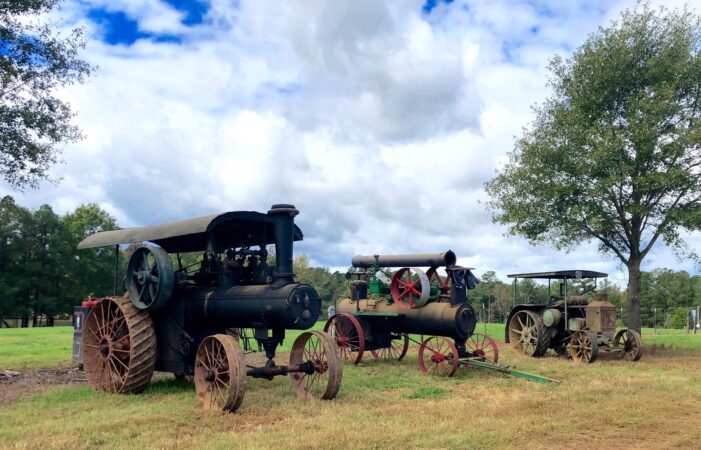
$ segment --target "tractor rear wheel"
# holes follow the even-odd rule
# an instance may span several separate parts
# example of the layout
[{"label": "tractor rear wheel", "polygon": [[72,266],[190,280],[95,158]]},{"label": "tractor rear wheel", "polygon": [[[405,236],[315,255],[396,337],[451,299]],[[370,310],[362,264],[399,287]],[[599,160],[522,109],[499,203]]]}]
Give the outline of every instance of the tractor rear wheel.
[{"label": "tractor rear wheel", "polygon": [[149,383],[154,370],[156,358],[156,340],[154,326],[148,312],[137,309],[130,300],[124,297],[111,297],[102,299],[91,309],[86,322],[82,351],[83,355],[83,364],[87,383],[96,390],[115,393],[137,393],[143,391]]},{"label": "tractor rear wheel", "polygon": [[512,346],[521,353],[534,357],[539,357],[544,355],[549,347],[550,341],[550,335],[547,330],[540,315],[532,311],[527,310],[523,310],[515,313],[509,322],[509,339]]}]

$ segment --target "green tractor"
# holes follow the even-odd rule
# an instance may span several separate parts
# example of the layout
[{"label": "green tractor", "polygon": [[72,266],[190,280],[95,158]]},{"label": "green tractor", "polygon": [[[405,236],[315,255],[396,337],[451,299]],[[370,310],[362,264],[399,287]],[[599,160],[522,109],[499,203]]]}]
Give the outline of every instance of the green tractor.
[{"label": "green tractor", "polygon": [[[621,359],[638,362],[643,353],[642,338],[637,331],[624,328],[616,331],[616,309],[608,300],[607,293],[595,293],[591,301],[586,294],[595,288],[597,279],[607,277],[606,273],[582,270],[547,272],[512,274],[507,276],[514,279],[514,306],[507,317],[505,333],[505,342],[511,344],[518,352],[534,357],[541,357],[551,348],[559,355],[581,362],[594,362],[600,353],[610,353]],[[548,301],[542,302],[516,304],[519,279],[548,280]],[[573,280],[594,279],[593,288],[579,293],[573,293]],[[560,285],[558,295],[552,295],[551,288],[554,280]]]}]

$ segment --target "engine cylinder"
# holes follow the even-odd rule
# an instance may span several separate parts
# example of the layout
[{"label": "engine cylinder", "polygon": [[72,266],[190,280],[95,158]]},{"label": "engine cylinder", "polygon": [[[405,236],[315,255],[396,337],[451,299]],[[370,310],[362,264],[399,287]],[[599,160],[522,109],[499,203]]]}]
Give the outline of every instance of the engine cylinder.
[{"label": "engine cylinder", "polygon": [[[465,340],[473,333],[477,322],[475,313],[469,305],[463,303],[454,305],[447,303],[429,303],[420,308],[406,309],[395,303],[391,304],[374,300],[361,300],[352,303],[349,299],[344,299],[337,304],[336,311],[352,314],[360,313],[361,317],[373,322],[373,329],[385,328],[394,332],[433,335],[450,337],[459,340]],[[376,316],[370,314],[363,316],[362,312],[380,313]]]},{"label": "engine cylinder", "polygon": [[321,311],[321,300],[318,294],[309,284],[291,283],[276,289],[269,285],[235,286],[227,289],[221,288],[186,288],[184,293],[188,323],[195,328],[226,327],[234,327],[278,329],[309,329],[317,320]]}]

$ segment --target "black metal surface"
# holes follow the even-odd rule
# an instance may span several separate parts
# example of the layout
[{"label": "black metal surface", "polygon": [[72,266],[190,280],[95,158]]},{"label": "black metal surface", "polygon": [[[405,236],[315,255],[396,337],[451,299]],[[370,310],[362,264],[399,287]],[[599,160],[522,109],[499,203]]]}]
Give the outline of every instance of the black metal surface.
[{"label": "black metal surface", "polygon": [[[266,245],[275,243],[275,221],[274,216],[262,213],[250,211],[235,211],[162,224],[142,227],[101,232],[91,235],[79,243],[78,248],[80,249],[148,241],[156,243],[170,253],[200,251],[207,249],[208,240],[213,237],[215,246],[212,250],[218,252],[231,248],[247,245]],[[303,234],[297,226],[293,224],[294,240],[298,241],[303,239]]]},{"label": "black metal surface", "polygon": [[448,251],[441,253],[414,254],[392,255],[357,255],[352,258],[352,266],[359,268],[384,267],[438,267],[445,266],[449,267],[455,265],[456,261],[456,254],[449,249]]},{"label": "black metal surface", "polygon": [[[302,233],[294,223],[294,217],[299,213],[291,204],[274,205],[267,214],[245,211],[234,212],[143,228],[100,233],[91,236],[79,244],[81,248],[149,240],[163,247],[145,246],[170,262],[170,256],[166,252],[198,250],[203,251],[200,263],[184,268],[181,263],[174,275],[175,283],[167,301],[160,304],[161,308],[147,308],[156,334],[157,350],[155,360],[156,370],[173,372],[185,375],[193,373],[196,354],[201,342],[208,336],[227,333],[230,328],[255,328],[258,341],[265,349],[266,355],[272,362],[277,346],[283,342],[286,329],[306,329],[314,325],[321,312],[321,300],[317,292],[309,285],[295,282],[292,272],[293,242],[302,239]],[[276,268],[267,266],[267,245],[273,243],[276,248]],[[130,298],[134,301],[143,291],[143,285],[141,290],[130,289]],[[134,277],[142,273],[134,268],[129,274]],[[157,273],[150,269],[147,274],[153,277]],[[163,274],[158,270],[159,283]]]},{"label": "black metal surface", "polygon": [[506,275],[510,278],[539,279],[565,279],[588,278],[603,278],[608,276],[608,274],[600,272],[585,270],[565,270],[563,271],[552,271],[548,272],[526,273],[514,274]]}]

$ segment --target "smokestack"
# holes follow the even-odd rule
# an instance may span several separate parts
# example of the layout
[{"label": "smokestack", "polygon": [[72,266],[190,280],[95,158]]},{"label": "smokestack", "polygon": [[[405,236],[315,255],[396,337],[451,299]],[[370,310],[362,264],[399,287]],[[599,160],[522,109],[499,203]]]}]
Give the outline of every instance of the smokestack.
[{"label": "smokestack", "polygon": [[276,281],[280,280],[286,283],[294,282],[293,273],[293,253],[294,231],[294,218],[299,212],[294,205],[286,204],[274,204],[268,212],[268,213],[274,220],[275,231],[276,269]]}]

